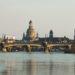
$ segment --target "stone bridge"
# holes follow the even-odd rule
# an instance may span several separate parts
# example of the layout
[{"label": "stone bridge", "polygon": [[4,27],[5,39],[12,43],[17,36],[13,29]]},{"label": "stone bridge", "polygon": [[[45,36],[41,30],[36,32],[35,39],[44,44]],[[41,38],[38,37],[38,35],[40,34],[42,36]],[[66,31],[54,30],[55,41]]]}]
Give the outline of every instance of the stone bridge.
[{"label": "stone bridge", "polygon": [[40,49],[45,52],[52,52],[52,49],[62,49],[60,50],[65,52],[67,50],[71,50],[72,44],[43,44],[45,45],[41,44],[7,44],[3,45],[2,49],[0,49],[1,50],[5,52],[19,51],[21,51],[32,52],[34,48],[34,52],[35,51],[38,49]]}]

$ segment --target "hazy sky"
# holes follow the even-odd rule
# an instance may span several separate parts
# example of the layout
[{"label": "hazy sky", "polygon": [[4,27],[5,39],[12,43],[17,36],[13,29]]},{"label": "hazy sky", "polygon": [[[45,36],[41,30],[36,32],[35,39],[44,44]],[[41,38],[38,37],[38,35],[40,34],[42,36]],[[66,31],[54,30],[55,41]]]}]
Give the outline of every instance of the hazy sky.
[{"label": "hazy sky", "polygon": [[29,20],[31,19],[33,22],[36,30],[39,34],[39,36],[44,36],[46,33],[48,37],[48,35],[51,28],[54,32],[54,36],[65,36],[65,35],[70,38],[73,38],[74,34],[75,20],[75,0],[0,0],[0,35],[5,34],[9,34],[9,35],[11,34],[16,36],[16,38],[22,38],[22,35],[24,31],[25,33],[29,25],[28,24]]}]

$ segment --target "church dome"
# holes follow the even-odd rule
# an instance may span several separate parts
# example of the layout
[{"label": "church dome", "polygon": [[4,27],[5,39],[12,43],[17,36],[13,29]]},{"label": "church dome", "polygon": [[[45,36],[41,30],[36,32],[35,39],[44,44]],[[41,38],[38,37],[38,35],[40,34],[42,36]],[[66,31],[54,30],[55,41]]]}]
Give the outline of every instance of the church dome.
[{"label": "church dome", "polygon": [[36,32],[33,26],[33,24],[31,20],[29,22],[29,29],[28,27],[27,31],[26,35],[27,33],[26,37],[29,39],[27,40],[34,40],[36,37]]}]

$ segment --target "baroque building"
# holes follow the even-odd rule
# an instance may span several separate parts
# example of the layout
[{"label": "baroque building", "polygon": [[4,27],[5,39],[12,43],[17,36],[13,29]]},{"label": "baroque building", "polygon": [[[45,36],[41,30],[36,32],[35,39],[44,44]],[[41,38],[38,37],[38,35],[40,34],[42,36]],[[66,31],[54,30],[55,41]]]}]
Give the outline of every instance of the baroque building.
[{"label": "baroque building", "polygon": [[29,24],[29,26],[26,32],[26,36],[24,32],[23,34],[23,39],[22,40],[29,42],[35,41],[37,38],[37,34],[34,28],[33,23],[30,19]]},{"label": "baroque building", "polygon": [[29,24],[29,26],[26,32],[26,36],[24,32],[23,34],[23,39],[22,37],[23,42],[30,43],[30,42],[35,43],[41,43],[45,41],[45,42],[52,43],[65,43],[69,42],[69,38],[65,37],[54,37],[54,35],[53,30],[50,30],[49,35],[48,37],[40,37],[39,38],[38,33],[37,34],[35,29],[34,28],[33,23],[30,19]]}]

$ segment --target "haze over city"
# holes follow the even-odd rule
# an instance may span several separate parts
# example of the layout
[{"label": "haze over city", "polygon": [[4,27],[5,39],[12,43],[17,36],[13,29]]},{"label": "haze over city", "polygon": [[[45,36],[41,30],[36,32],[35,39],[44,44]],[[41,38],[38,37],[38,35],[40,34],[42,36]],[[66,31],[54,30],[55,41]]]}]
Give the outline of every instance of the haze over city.
[{"label": "haze over city", "polygon": [[74,35],[75,15],[75,0],[0,0],[0,37],[3,34],[15,35],[17,38],[21,39],[22,37],[23,32],[27,32],[26,31],[29,25],[28,22],[29,24],[29,20],[32,20],[35,28],[37,32],[38,32],[40,37],[46,36],[45,35],[46,33],[48,37],[48,35],[50,30],[52,29],[54,33],[54,36],[66,36],[73,39]]}]

